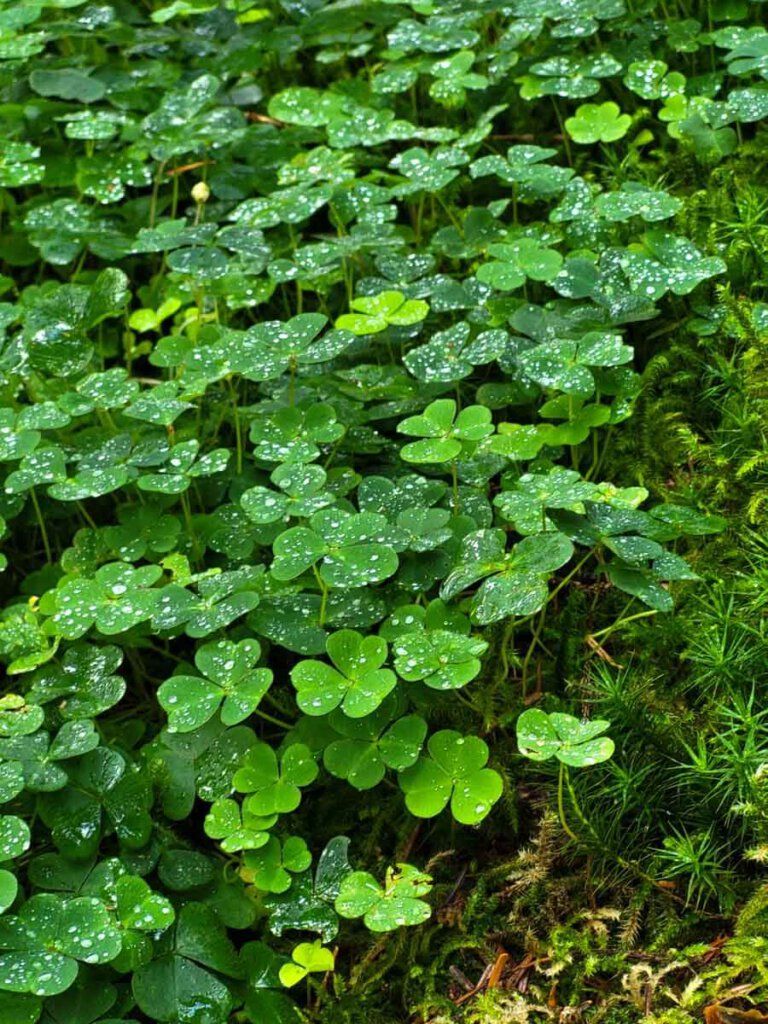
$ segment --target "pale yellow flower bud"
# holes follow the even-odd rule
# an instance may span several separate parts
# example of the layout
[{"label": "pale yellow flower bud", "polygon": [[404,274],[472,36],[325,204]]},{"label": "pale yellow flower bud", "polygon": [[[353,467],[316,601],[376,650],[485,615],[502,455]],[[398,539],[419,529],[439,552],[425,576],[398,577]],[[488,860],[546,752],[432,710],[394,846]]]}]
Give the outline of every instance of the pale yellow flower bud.
[{"label": "pale yellow flower bud", "polygon": [[204,204],[210,198],[210,188],[205,182],[201,181],[194,185],[191,191],[192,199],[198,204]]}]

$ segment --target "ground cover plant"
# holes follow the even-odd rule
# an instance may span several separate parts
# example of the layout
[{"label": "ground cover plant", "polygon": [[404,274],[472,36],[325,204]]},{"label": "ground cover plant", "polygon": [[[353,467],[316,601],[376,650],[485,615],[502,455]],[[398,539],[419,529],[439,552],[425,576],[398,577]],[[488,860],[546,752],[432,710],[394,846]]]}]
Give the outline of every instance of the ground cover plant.
[{"label": "ground cover plant", "polygon": [[2,563],[0,754],[0,1020],[5,1024],[247,1024],[559,1020],[759,1022],[768,991],[768,727],[766,723],[766,281],[768,34],[760,2],[349,0],[146,0],[142,3],[0,2],[0,428]]}]

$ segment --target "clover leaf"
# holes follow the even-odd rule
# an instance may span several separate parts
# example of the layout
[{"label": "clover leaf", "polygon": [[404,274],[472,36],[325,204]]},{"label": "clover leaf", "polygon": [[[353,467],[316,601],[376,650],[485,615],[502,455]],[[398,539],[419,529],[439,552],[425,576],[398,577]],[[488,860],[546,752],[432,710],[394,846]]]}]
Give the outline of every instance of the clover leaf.
[{"label": "clover leaf", "polygon": [[466,535],[462,543],[457,564],[444,581],[441,590],[441,597],[447,600],[481,580],[482,584],[473,598],[471,607],[474,620],[482,624],[491,623],[512,615],[526,616],[535,613],[546,603],[548,595],[547,580],[550,574],[568,562],[573,552],[573,544],[563,534],[552,532],[525,537],[506,553],[504,531],[497,529],[483,529]]},{"label": "clover leaf", "polygon": [[637,216],[648,222],[664,220],[676,214],[682,207],[682,201],[661,190],[651,189],[635,183],[625,183],[620,190],[603,193],[596,198],[595,207],[600,215],[610,221],[623,222]]},{"label": "clover leaf", "polygon": [[488,84],[488,79],[483,75],[471,71],[476,55],[472,50],[461,50],[451,56],[436,61],[429,69],[435,80],[430,86],[429,92],[433,98],[446,107],[453,108],[464,102],[467,89],[484,89]]},{"label": "clover leaf", "polygon": [[226,639],[200,646],[195,656],[195,663],[202,676],[177,675],[163,683],[158,690],[158,701],[169,715],[169,732],[192,732],[208,721],[221,707],[221,720],[226,725],[235,725],[251,715],[271,685],[273,672],[266,668],[254,668],[260,656],[260,646],[257,640],[242,640],[238,644]]},{"label": "clover leaf", "polygon": [[329,718],[335,732],[340,734],[342,738],[334,740],[325,747],[323,758],[326,769],[335,777],[345,779],[355,788],[363,791],[373,788],[383,779],[387,767],[399,772],[413,764],[420,753],[427,731],[426,722],[417,714],[406,715],[391,723],[392,709],[384,701],[377,711],[359,719],[353,719],[336,711]]},{"label": "clover leaf", "polygon": [[725,263],[718,257],[706,257],[687,239],[659,229],[648,231],[644,238],[646,252],[631,250],[627,252],[623,265],[633,289],[654,300],[659,299],[669,290],[678,295],[687,295],[702,281],[725,272]]},{"label": "clover leaf", "polygon": [[240,876],[247,884],[251,884],[263,892],[278,893],[284,892],[291,886],[291,875],[306,871],[311,864],[312,856],[304,840],[297,836],[291,836],[282,842],[274,836],[270,836],[265,844],[257,849],[249,849],[244,853],[240,870]]},{"label": "clover leaf", "polygon": [[292,987],[302,981],[311,973],[325,973],[334,969],[334,955],[332,951],[322,946],[319,939],[312,943],[301,943],[292,949],[292,962],[284,964],[280,969],[279,973],[280,981],[287,987]]},{"label": "clover leaf", "polygon": [[121,948],[120,933],[100,900],[92,897],[81,897],[65,900],[54,894],[36,894],[22,905],[18,916],[0,918],[0,975],[0,989],[19,993],[28,992],[43,996],[50,996],[66,990],[73,984],[78,972],[78,960],[90,964],[108,963],[117,956]]},{"label": "clover leaf", "polygon": [[65,720],[73,720],[96,717],[119,702],[126,692],[126,682],[119,676],[114,674],[124,658],[120,649],[112,645],[96,646],[82,643],[73,645],[66,650],[59,665],[43,668],[33,678],[27,698],[42,705],[56,701],[58,714]]},{"label": "clover leaf", "polygon": [[305,410],[294,407],[281,409],[271,415],[256,419],[251,423],[250,438],[254,445],[254,454],[259,459],[273,463],[294,462],[305,463],[313,461],[321,455],[320,445],[338,441],[345,433],[345,426],[338,421],[334,408],[324,403],[317,403]]},{"label": "clover leaf", "polygon": [[624,84],[643,99],[661,99],[684,92],[686,83],[684,76],[678,72],[669,72],[669,66],[662,60],[645,60],[630,63],[624,78]]},{"label": "clover leaf", "polygon": [[289,889],[285,893],[266,896],[265,905],[270,914],[269,928],[278,937],[288,928],[314,931],[322,936],[324,941],[329,942],[338,932],[338,918],[333,906],[344,878],[351,872],[347,857],[350,840],[344,836],[336,836],[329,841],[319,857],[314,877],[309,870],[294,876]]},{"label": "clover leaf", "polygon": [[382,667],[387,659],[388,645],[381,637],[365,636],[356,631],[345,629],[332,634],[327,638],[327,652],[335,668],[323,662],[311,660],[299,662],[291,672],[291,679],[297,691],[297,704],[307,714],[316,716],[326,714],[338,706],[351,718],[362,718],[375,710],[396,685],[396,676],[391,670]]},{"label": "clover leaf", "polygon": [[301,463],[287,463],[274,470],[269,478],[281,491],[259,486],[250,488],[241,495],[240,502],[248,517],[256,523],[262,525],[292,518],[308,518],[320,509],[334,502],[334,496],[324,489],[327,478],[326,472],[319,466]]},{"label": "clover leaf", "polygon": [[432,735],[427,742],[429,757],[422,757],[411,767],[404,770],[399,777],[399,784],[404,793],[409,811],[417,817],[428,818],[436,816],[450,803],[451,812],[455,820],[462,824],[474,825],[484,819],[501,795],[503,787],[501,777],[493,770],[486,767],[489,751],[484,741],[477,736],[465,736],[453,730],[442,730]]},{"label": "clover leaf", "polygon": [[136,569],[124,563],[111,563],[98,569],[92,579],[65,579],[56,590],[48,592],[41,601],[41,610],[51,616],[45,626],[47,632],[69,639],[78,639],[94,626],[102,635],[116,635],[150,618],[156,606],[159,591],[150,589],[163,573],[160,566],[149,565]]},{"label": "clover leaf", "polygon": [[40,148],[29,143],[6,141],[0,160],[0,187],[20,187],[41,181],[44,176],[45,170],[44,166],[38,159],[40,155]]},{"label": "clover leaf", "polygon": [[514,242],[506,243],[495,243],[488,246],[488,254],[495,257],[494,261],[482,265],[477,272],[478,280],[504,291],[515,290],[524,284],[527,277],[532,280],[548,282],[556,277],[562,266],[563,258],[556,250],[548,248],[536,239],[524,237]]},{"label": "clover leaf", "polygon": [[599,79],[613,76],[621,70],[621,64],[606,52],[580,59],[575,57],[553,57],[531,65],[529,74],[522,81],[521,96],[526,99],[532,99],[544,95],[557,95],[578,98],[594,95],[599,89]]},{"label": "clover leaf", "polygon": [[296,743],[285,748],[279,759],[271,746],[259,741],[247,753],[241,765],[233,776],[232,783],[237,792],[250,794],[245,803],[247,811],[262,817],[288,813],[296,809],[301,801],[301,788],[307,786],[317,777],[318,768],[309,749],[303,744]]},{"label": "clover leaf", "polygon": [[543,387],[556,388],[569,395],[586,398],[592,395],[595,389],[595,378],[589,367],[606,367],[622,365],[633,358],[633,349],[623,343],[620,335],[600,332],[589,332],[577,341],[563,340],[542,343],[518,356],[518,364],[524,373]]},{"label": "clover leaf", "polygon": [[398,558],[393,545],[395,538],[385,518],[375,513],[355,513],[332,509],[324,509],[311,516],[308,527],[292,527],[276,537],[273,547],[275,555],[270,572],[277,580],[288,581],[294,579],[320,561],[319,576],[330,587],[359,587],[379,582],[393,575],[398,568]]},{"label": "clover leaf", "polygon": [[355,312],[338,317],[335,323],[336,328],[350,332],[354,335],[364,335],[381,333],[390,326],[411,326],[423,321],[429,312],[429,305],[421,299],[406,299],[402,292],[392,290],[383,292],[376,296],[355,298],[349,303]]},{"label": "clover leaf", "polygon": [[326,362],[336,357],[354,342],[354,333],[338,330],[329,332],[319,341],[315,340],[327,322],[326,316],[308,313],[295,316],[286,322],[274,321],[261,323],[251,328],[234,344],[228,361],[232,370],[242,373],[247,379],[259,381],[275,378],[290,370],[295,371],[300,366]]},{"label": "clover leaf", "polygon": [[570,715],[555,712],[548,714],[537,708],[525,710],[519,717],[516,725],[518,745],[521,753],[530,760],[545,761],[554,756],[564,764],[573,767],[580,767],[597,764],[609,760],[614,751],[614,744],[611,738],[600,736],[611,724],[603,720],[582,721]]},{"label": "clover leaf", "polygon": [[204,822],[204,827],[206,834],[220,841],[220,845],[225,852],[230,853],[242,850],[258,849],[266,844],[270,837],[268,831],[277,820],[276,814],[264,816],[251,813],[232,798],[222,797],[213,802]]},{"label": "clover leaf", "polygon": [[457,405],[453,399],[439,399],[427,406],[423,414],[407,418],[398,424],[398,432],[427,439],[406,444],[401,450],[401,456],[405,461],[437,464],[456,460],[464,448],[465,444],[479,441],[493,432],[490,410],[482,406],[468,406],[456,414]]},{"label": "clover leaf", "polygon": [[461,688],[477,676],[481,669],[480,657],[488,648],[487,641],[439,629],[405,634],[399,637],[394,648],[395,658],[394,665],[398,675],[407,680],[422,680],[430,689],[441,690]]},{"label": "clover leaf", "polygon": [[173,924],[175,917],[173,906],[168,899],[154,892],[142,878],[136,876],[124,875],[115,883],[115,893],[118,915],[124,928],[142,932],[161,933]]},{"label": "clover leaf", "polygon": [[524,534],[536,534],[547,527],[547,509],[570,509],[581,511],[585,500],[593,499],[598,492],[597,484],[583,480],[578,472],[557,467],[547,473],[526,473],[517,480],[513,486],[499,494],[494,501],[504,518],[513,524],[518,532]]},{"label": "clover leaf", "polygon": [[257,606],[260,598],[255,588],[263,570],[262,566],[244,566],[243,568],[213,574],[197,581],[197,595],[179,584],[170,583],[157,592],[152,614],[153,629],[162,630],[174,630],[182,625],[188,636],[196,638],[204,637],[228,625]]},{"label": "clover leaf", "polygon": [[374,932],[388,932],[403,926],[410,926],[422,923],[431,916],[431,907],[421,898],[431,892],[431,877],[409,864],[398,864],[396,869],[391,867],[387,869],[383,887],[369,872],[359,871],[353,872],[344,878],[334,905],[341,917],[350,918],[362,917],[367,928]]},{"label": "clover leaf", "polygon": [[618,105],[611,100],[600,104],[584,104],[578,107],[575,116],[566,119],[565,128],[572,139],[579,144],[591,144],[597,142],[614,142],[625,136],[632,122],[630,115],[621,113]]}]

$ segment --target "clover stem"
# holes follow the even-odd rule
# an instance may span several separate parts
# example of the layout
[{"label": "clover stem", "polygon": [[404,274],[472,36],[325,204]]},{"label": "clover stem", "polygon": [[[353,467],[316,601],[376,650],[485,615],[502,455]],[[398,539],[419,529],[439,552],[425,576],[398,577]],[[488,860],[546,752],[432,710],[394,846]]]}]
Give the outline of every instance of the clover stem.
[{"label": "clover stem", "polygon": [[154,179],[152,192],[150,201],[149,214],[149,228],[154,227],[156,218],[159,189],[163,174],[167,161],[161,161],[159,165]]},{"label": "clover stem", "polygon": [[193,527],[191,509],[187,492],[182,492],[180,499],[186,527],[187,531],[192,547],[193,558],[197,558],[198,549],[197,548],[197,541]]},{"label": "clover stem", "polygon": [[94,530],[98,529],[96,524],[81,501],[76,501],[76,506],[90,528]]},{"label": "clover stem", "polygon": [[292,729],[293,725],[284,721],[263,711],[258,708],[256,708],[253,713],[267,721],[283,729],[288,730]]},{"label": "clover stem", "polygon": [[633,621],[658,614],[657,610],[652,609],[639,612],[625,618],[621,618],[604,629],[594,633],[590,634],[593,639],[599,637],[605,637],[609,635],[617,629]]},{"label": "clover stem", "polygon": [[172,191],[171,214],[171,219],[174,220],[176,219],[179,195],[179,183],[180,175],[175,173],[172,177]]},{"label": "clover stem", "polygon": [[522,684],[522,696],[525,697],[527,692],[528,668],[535,649],[539,641],[539,637],[544,625],[546,615],[547,605],[545,604],[541,611],[538,621],[534,628],[531,640],[523,660],[521,686]]},{"label": "clover stem", "polygon": [[[560,761],[559,771],[557,800],[558,802],[558,814],[560,822],[566,834],[575,842],[579,842],[578,836],[572,831],[565,816],[564,799],[564,782],[566,774],[566,766]],[[570,790],[570,779],[569,781],[569,792]]]},{"label": "clover stem", "polygon": [[227,377],[227,382],[231,400],[232,406],[236,443],[236,468],[238,475],[242,474],[243,468],[243,444],[242,431],[237,398],[237,392],[232,381],[231,377]]},{"label": "clover stem", "polygon": [[325,625],[325,621],[328,593],[328,588],[315,565],[313,565],[313,571],[316,580],[321,591],[321,603],[319,613],[318,622],[321,627]]},{"label": "clover stem", "polygon": [[44,518],[43,518],[37,497],[34,486],[30,490],[30,494],[39,527],[47,561],[51,565],[53,562],[52,552]]},{"label": "clover stem", "polygon": [[589,480],[596,476],[600,470],[606,453],[608,449],[608,443],[610,440],[614,428],[612,424],[608,426],[608,428],[604,438],[604,442],[602,450],[597,461],[593,461],[593,464],[585,475],[585,479]]},{"label": "clover stem", "polygon": [[461,233],[462,229],[462,225],[456,216],[442,197],[440,191],[432,195],[436,197],[437,201],[449,218],[458,231]]},{"label": "clover stem", "polygon": [[457,465],[455,461],[451,463],[452,485],[452,492],[453,496],[452,500],[453,514],[458,516],[459,510],[459,500],[458,477]]},{"label": "clover stem", "polygon": [[556,117],[562,137],[567,160],[571,167],[573,163],[569,138],[566,132],[559,105],[555,96],[552,96],[552,101]]},{"label": "clover stem", "polygon": [[415,231],[417,245],[420,244],[422,235],[422,224],[423,214],[426,196],[426,193],[422,192],[418,203],[416,216]]}]

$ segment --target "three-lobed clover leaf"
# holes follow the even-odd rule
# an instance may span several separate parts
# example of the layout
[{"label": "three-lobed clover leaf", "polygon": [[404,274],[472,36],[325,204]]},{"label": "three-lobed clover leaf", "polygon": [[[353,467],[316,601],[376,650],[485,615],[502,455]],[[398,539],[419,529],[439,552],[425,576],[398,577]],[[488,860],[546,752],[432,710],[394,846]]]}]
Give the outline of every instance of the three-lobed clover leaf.
[{"label": "three-lobed clover leaf", "polygon": [[466,536],[463,540],[458,563],[444,581],[441,590],[441,597],[447,600],[481,580],[481,585],[472,600],[471,608],[473,620],[481,624],[488,624],[514,615],[525,616],[533,614],[546,604],[548,597],[547,578],[556,570],[568,562],[574,551],[572,542],[560,532],[547,532],[525,537],[508,552],[505,549],[506,534],[501,529],[482,529]]},{"label": "three-lobed clover leaf", "polygon": [[533,761],[546,761],[553,757],[569,767],[580,767],[593,765],[609,760],[615,749],[613,741],[609,738],[601,735],[609,728],[610,722],[603,720],[580,720],[571,715],[555,712],[548,714],[536,707],[525,711],[519,716],[516,727],[518,746],[522,755]]},{"label": "three-lobed clover leaf", "polygon": [[374,932],[388,932],[403,926],[411,926],[422,923],[431,916],[431,907],[422,897],[428,895],[431,890],[431,877],[409,864],[398,864],[396,869],[388,867],[383,886],[370,873],[362,871],[353,872],[344,878],[334,904],[338,913],[345,918],[362,918],[367,928]]},{"label": "three-lobed clover leaf", "polygon": [[118,915],[124,928],[136,931],[160,934],[173,924],[175,917],[173,905],[167,898],[153,891],[143,878],[130,875],[122,875],[115,884],[115,893]]},{"label": "three-lobed clover leaf", "polygon": [[621,113],[619,105],[612,101],[607,101],[601,104],[584,104],[578,107],[575,115],[565,120],[566,131],[575,142],[582,144],[591,144],[597,142],[609,143],[619,140],[627,133],[632,122],[631,115]]},{"label": "three-lobed clover leaf", "polygon": [[183,625],[188,636],[200,639],[225,627],[257,606],[259,602],[259,594],[254,590],[263,571],[263,566],[245,566],[241,568],[213,574],[197,581],[197,594],[176,583],[168,584],[158,592],[152,615],[153,628],[157,630],[174,630]]},{"label": "three-lobed clover leaf", "polygon": [[408,681],[421,680],[431,689],[440,690],[458,689],[464,686],[478,675],[482,665],[480,657],[488,648],[487,642],[478,637],[465,636],[448,630],[438,629],[407,633],[399,637],[394,647],[394,667],[400,677]]},{"label": "three-lobed clover leaf", "polygon": [[297,692],[297,704],[306,714],[314,716],[324,715],[340,706],[344,713],[352,718],[362,718],[375,710],[396,685],[396,676],[391,670],[383,667],[388,655],[388,646],[385,640],[376,636],[365,636],[354,630],[344,629],[329,635],[326,645],[328,654],[335,667],[319,661],[311,660],[300,661],[291,672],[291,680]]},{"label": "three-lobed clover leaf", "polygon": [[292,518],[308,518],[324,507],[334,503],[335,497],[325,489],[328,474],[319,466],[303,463],[287,463],[276,468],[269,478],[280,490],[259,486],[247,489],[241,496],[240,503],[250,519],[260,526]]},{"label": "three-lobed clover leaf", "polygon": [[545,282],[551,281],[558,275],[563,263],[563,258],[556,250],[547,247],[535,238],[523,237],[513,242],[495,243],[488,246],[488,254],[495,259],[479,267],[477,274],[479,280],[499,290],[506,291],[514,290],[522,286],[526,279]]},{"label": "three-lobed clover leaf", "polygon": [[687,295],[702,281],[725,272],[726,266],[723,260],[718,257],[705,257],[690,240],[660,229],[655,229],[647,232],[643,239],[645,251],[634,247],[627,252],[621,264],[634,290],[655,301],[671,290],[675,295]]},{"label": "three-lobed clover leaf", "polygon": [[354,332],[339,330],[330,331],[319,340],[316,340],[328,320],[321,314],[308,313],[297,315],[286,322],[276,321],[263,322],[251,328],[228,346],[228,363],[232,371],[240,373],[248,379],[257,381],[273,379],[288,371],[295,372],[299,366],[311,365],[330,361],[351,345],[355,339]]},{"label": "three-lobed clover leaf", "polygon": [[589,398],[595,391],[595,378],[589,367],[611,367],[625,364],[633,358],[633,349],[622,342],[621,335],[595,331],[586,333],[580,340],[559,340],[542,343],[518,355],[518,365],[523,372],[542,387],[555,388],[567,394],[582,398]]},{"label": "three-lobed clover leaf", "polygon": [[398,432],[425,439],[405,444],[401,450],[401,456],[405,461],[437,464],[454,461],[458,458],[467,443],[478,442],[493,432],[491,411],[486,407],[477,405],[466,407],[457,414],[457,405],[454,399],[438,399],[426,407],[423,414],[407,418],[398,424]]},{"label": "three-lobed clover leaf", "polygon": [[52,996],[64,991],[73,984],[78,972],[78,960],[90,964],[104,964],[116,958],[122,948],[121,935],[101,901],[93,897],[78,897],[63,900],[57,893],[32,895],[22,906],[17,916],[6,916],[0,920],[0,990],[21,993],[27,992],[42,996]]},{"label": "three-lobed clover leaf", "polygon": [[346,427],[338,420],[334,407],[319,401],[305,410],[294,406],[280,409],[273,414],[255,419],[250,426],[250,438],[254,445],[254,457],[266,462],[279,463],[310,463],[321,455],[320,445],[333,443],[343,437]]},{"label": "three-lobed clover leaf", "polygon": [[191,732],[203,725],[221,708],[221,720],[226,725],[235,725],[253,713],[270,687],[273,677],[271,669],[256,667],[261,651],[258,641],[250,639],[236,643],[225,639],[203,645],[195,654],[195,664],[201,676],[178,674],[163,682],[158,691],[158,702],[168,714],[168,732]]},{"label": "three-lobed clover leaf", "polygon": [[288,581],[293,580],[320,562],[319,575],[326,585],[340,588],[359,587],[380,582],[395,574],[398,567],[398,557],[393,545],[397,538],[384,516],[371,512],[353,513],[338,509],[323,509],[311,516],[308,526],[292,527],[279,535],[273,544],[274,556],[270,572],[277,580]]},{"label": "three-lobed clover leaf", "polygon": [[324,973],[334,970],[335,962],[333,953],[329,948],[323,947],[319,939],[312,943],[299,943],[292,951],[292,962],[284,964],[279,971],[279,978],[283,985],[289,988],[294,986],[304,979],[311,973]]},{"label": "three-lobed clover leaf", "polygon": [[320,934],[327,943],[338,933],[338,917],[333,905],[344,879],[351,871],[347,856],[350,840],[344,836],[336,836],[330,840],[320,855],[314,875],[308,870],[295,876],[287,892],[267,896],[264,903],[270,914],[269,926],[272,933],[280,937],[287,928],[312,931]]},{"label": "three-lobed clover leaf", "polygon": [[125,631],[150,618],[156,606],[159,591],[152,588],[162,574],[161,566],[149,565],[136,569],[124,562],[106,564],[98,569],[92,579],[84,578],[65,579],[58,588],[47,592],[40,601],[40,610],[51,616],[44,627],[50,634],[59,635],[66,639],[78,639],[94,626],[103,635],[114,635]]},{"label": "three-lobed clover leaf", "polygon": [[257,850],[268,843],[270,836],[268,830],[277,822],[277,815],[273,814],[265,816],[253,814],[232,798],[222,797],[213,802],[204,822],[204,829],[207,835],[220,841],[221,848],[228,853],[244,850]]},{"label": "three-lobed clover leaf", "polygon": [[462,824],[473,825],[483,820],[500,797],[503,789],[502,778],[493,770],[486,767],[489,755],[487,744],[477,736],[465,736],[454,730],[442,730],[432,735],[427,742],[429,757],[422,757],[411,767],[404,770],[399,777],[399,784],[404,793],[409,811],[417,817],[428,818],[436,816],[450,803],[451,812],[455,820]]},{"label": "three-lobed clover leaf", "polygon": [[429,312],[429,305],[421,299],[406,299],[402,292],[390,290],[375,296],[363,296],[352,300],[350,304],[354,312],[341,315],[335,322],[336,328],[357,335],[380,334],[390,326],[412,326],[424,320]]},{"label": "three-lobed clover leaf", "polygon": [[243,855],[240,876],[246,883],[264,892],[275,893],[283,893],[290,887],[293,874],[304,872],[310,867],[312,856],[305,841],[300,836],[290,836],[282,842],[275,836],[270,836],[265,844],[257,849],[247,849]]},{"label": "three-lobed clover leaf", "polygon": [[426,722],[419,715],[410,714],[391,721],[392,712],[386,701],[374,712],[356,720],[336,711],[330,716],[329,723],[342,738],[334,740],[325,747],[323,761],[326,768],[334,777],[345,779],[357,790],[368,790],[379,784],[389,768],[399,772],[413,764],[421,751],[427,730]]},{"label": "three-lobed clover leaf", "polygon": [[126,682],[119,676],[114,674],[124,658],[122,652],[118,647],[110,645],[97,646],[81,643],[69,647],[64,654],[59,665],[44,667],[34,676],[27,696],[29,700],[44,705],[55,701],[58,714],[65,720],[94,718],[120,702],[126,690]]},{"label": "three-lobed clover leaf", "polygon": [[593,499],[598,492],[598,485],[583,479],[577,471],[556,467],[548,473],[527,473],[522,475],[513,486],[499,494],[494,500],[494,505],[498,507],[503,517],[513,525],[520,534],[536,534],[548,528],[547,509],[570,509],[582,512],[584,501]]},{"label": "three-lobed clover leaf", "polygon": [[604,218],[613,222],[625,222],[634,217],[638,217],[647,222],[655,222],[667,219],[679,212],[683,205],[681,200],[662,190],[649,188],[637,183],[624,183],[621,189],[615,191],[602,193],[595,199],[595,210]]},{"label": "three-lobed clover leaf", "polygon": [[233,776],[232,785],[238,793],[250,794],[245,802],[245,809],[250,813],[264,817],[291,812],[297,808],[301,800],[301,788],[310,784],[317,777],[318,768],[309,748],[303,744],[295,743],[285,748],[279,758],[271,746],[263,742],[258,742],[247,753],[241,765]]}]

